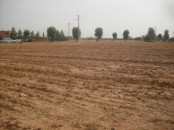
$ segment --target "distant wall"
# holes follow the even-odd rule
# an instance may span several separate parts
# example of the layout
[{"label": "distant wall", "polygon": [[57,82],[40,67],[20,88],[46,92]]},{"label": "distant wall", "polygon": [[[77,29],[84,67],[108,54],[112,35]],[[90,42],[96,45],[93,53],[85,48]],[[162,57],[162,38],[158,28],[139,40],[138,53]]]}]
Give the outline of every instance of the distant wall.
[{"label": "distant wall", "polygon": [[10,31],[2,31],[4,30],[0,31],[0,39],[6,38],[10,38]]},{"label": "distant wall", "polygon": [[44,38],[36,39],[35,37],[34,41],[37,42],[48,42],[49,41],[48,38]]}]

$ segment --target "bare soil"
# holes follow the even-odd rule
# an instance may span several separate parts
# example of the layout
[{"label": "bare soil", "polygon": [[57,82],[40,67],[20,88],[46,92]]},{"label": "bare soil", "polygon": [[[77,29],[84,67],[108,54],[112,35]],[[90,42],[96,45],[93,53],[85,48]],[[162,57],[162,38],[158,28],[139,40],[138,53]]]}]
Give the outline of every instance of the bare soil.
[{"label": "bare soil", "polygon": [[13,44],[0,44],[0,129],[54,129],[67,130],[72,129],[97,130],[110,130],[111,128],[118,129],[161,129],[159,130],[169,129],[174,130],[174,43],[163,43],[127,42],[101,42],[97,43],[92,41],[83,41],[79,43],[70,42],[65,43],[35,43]]}]

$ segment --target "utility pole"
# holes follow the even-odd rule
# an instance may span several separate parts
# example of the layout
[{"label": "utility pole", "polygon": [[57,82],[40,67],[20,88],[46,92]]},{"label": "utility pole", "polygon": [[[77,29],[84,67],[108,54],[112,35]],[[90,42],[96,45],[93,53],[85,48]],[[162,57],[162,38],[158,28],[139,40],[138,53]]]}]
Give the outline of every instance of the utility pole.
[{"label": "utility pole", "polygon": [[77,14],[78,20],[77,18],[78,22],[78,42],[80,42],[80,18],[82,18],[78,15]]},{"label": "utility pole", "polygon": [[69,40],[70,28],[70,24],[72,23],[68,23],[68,40]]}]

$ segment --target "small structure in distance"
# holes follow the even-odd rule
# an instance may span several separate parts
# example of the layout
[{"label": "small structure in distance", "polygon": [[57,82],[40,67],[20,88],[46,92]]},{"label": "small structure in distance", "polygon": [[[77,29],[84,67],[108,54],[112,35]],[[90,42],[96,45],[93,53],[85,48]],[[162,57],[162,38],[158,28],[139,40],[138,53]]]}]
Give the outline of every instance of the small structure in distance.
[{"label": "small structure in distance", "polygon": [[1,32],[0,30],[0,39],[9,38],[10,38],[10,31],[6,31],[2,30]]}]

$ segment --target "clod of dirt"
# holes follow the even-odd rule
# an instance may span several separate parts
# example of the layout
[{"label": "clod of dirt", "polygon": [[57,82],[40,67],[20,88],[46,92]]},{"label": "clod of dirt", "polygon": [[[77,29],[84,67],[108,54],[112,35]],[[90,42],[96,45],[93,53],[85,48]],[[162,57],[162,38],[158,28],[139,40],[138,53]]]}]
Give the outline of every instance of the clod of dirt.
[{"label": "clod of dirt", "polygon": [[19,93],[21,94],[18,96],[22,97],[26,95],[24,93]]},{"label": "clod of dirt", "polygon": [[115,92],[115,94],[120,94],[121,93],[120,89],[119,91]]}]

